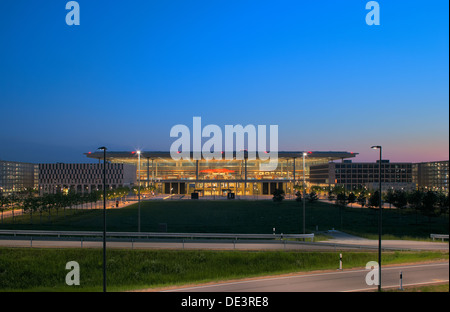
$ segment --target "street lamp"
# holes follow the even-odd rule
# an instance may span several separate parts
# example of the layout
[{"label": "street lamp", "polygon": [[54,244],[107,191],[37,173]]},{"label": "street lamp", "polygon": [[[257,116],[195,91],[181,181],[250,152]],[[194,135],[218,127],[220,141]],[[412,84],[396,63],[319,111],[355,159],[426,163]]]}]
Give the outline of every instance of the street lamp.
[{"label": "street lamp", "polygon": [[374,149],[378,149],[379,151],[379,225],[378,223],[379,231],[379,240],[378,261],[378,269],[379,277],[378,282],[379,282],[378,286],[378,290],[380,293],[381,289],[381,242],[382,222],[382,206],[381,185],[381,175],[382,155],[382,147],[380,146],[373,146],[370,148]]},{"label": "street lamp", "polygon": [[307,154],[307,153],[304,152],[303,155],[303,234],[306,234],[305,221],[305,204],[306,200],[305,195],[306,195],[306,191],[305,186],[306,188],[305,171],[305,158]]},{"label": "street lamp", "polygon": [[98,150],[103,150],[104,157],[103,176],[103,200],[104,204],[103,211],[103,292],[106,292],[106,152],[107,148],[105,147],[99,147]]},{"label": "street lamp", "polygon": [[138,156],[138,232],[140,232],[140,198],[140,181],[141,183],[140,174],[140,159],[141,151],[138,150],[137,152]]}]

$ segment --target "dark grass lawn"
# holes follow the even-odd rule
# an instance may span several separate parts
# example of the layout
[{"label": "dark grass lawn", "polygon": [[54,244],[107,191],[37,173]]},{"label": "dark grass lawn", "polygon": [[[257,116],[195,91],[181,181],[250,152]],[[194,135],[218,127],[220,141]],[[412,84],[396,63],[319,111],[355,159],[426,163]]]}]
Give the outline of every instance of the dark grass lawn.
[{"label": "dark grass lawn", "polygon": [[[210,201],[202,200],[158,201],[154,200],[141,202],[141,232],[161,232],[160,224],[167,224],[167,232],[216,233],[272,233],[272,229],[276,228],[276,233],[303,233],[303,206],[292,199],[278,203],[268,200],[251,201],[247,200]],[[334,229],[365,236],[376,235],[378,231],[378,210],[365,208],[341,208],[335,205],[320,202],[306,204],[306,232],[324,231]],[[17,217],[13,225],[10,217],[0,224],[1,229],[69,230],[86,230],[101,231],[103,227],[103,210],[93,210],[66,211],[66,218],[60,210],[58,218],[53,211],[50,222],[47,215],[43,216],[41,222],[38,214],[33,215],[33,225],[28,215]],[[429,237],[430,233],[449,233],[449,215],[429,218],[410,211],[401,211],[393,209],[383,209],[383,234],[390,238],[398,238],[403,237],[424,239]],[[137,231],[138,217],[138,205],[134,204],[125,208],[107,210],[107,231]]]}]

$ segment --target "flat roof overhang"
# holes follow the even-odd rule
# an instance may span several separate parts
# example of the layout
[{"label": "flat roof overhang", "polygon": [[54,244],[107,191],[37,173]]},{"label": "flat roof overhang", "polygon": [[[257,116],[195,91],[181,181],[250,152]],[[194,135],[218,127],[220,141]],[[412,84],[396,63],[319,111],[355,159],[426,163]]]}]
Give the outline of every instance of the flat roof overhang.
[{"label": "flat roof overhang", "polygon": [[[330,161],[356,157],[359,153],[340,151],[280,151],[278,154],[278,159],[286,159],[303,158],[303,153],[306,153],[306,159],[326,159]],[[119,159],[130,160],[137,159],[138,155],[136,151],[110,151],[106,150],[106,156],[107,160],[112,160]],[[172,160],[170,152],[164,151],[141,151],[141,158],[169,160]],[[84,153],[88,158],[97,159],[103,159],[103,151],[92,152]],[[226,154],[222,152],[222,160],[227,161],[230,159],[225,159]],[[233,152],[233,159],[236,159],[237,152]],[[190,159],[193,160],[193,154],[191,151]],[[245,152],[244,157],[248,154]]]}]

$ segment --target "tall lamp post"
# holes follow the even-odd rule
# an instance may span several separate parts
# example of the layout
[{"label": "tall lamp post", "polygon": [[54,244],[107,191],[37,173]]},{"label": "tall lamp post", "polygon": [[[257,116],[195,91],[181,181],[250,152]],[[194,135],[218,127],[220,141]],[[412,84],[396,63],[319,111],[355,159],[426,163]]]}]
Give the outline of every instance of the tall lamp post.
[{"label": "tall lamp post", "polygon": [[305,207],[306,197],[305,199],[306,192],[306,188],[305,171],[305,158],[307,154],[307,153],[304,152],[303,155],[303,234],[306,234],[305,216]]},{"label": "tall lamp post", "polygon": [[140,166],[141,160],[140,162],[141,151],[138,150],[137,152],[138,156],[138,232],[140,232],[141,231],[140,226],[141,222],[140,219],[140,199],[140,186],[141,182],[140,173]]},{"label": "tall lamp post", "polygon": [[373,146],[370,148],[374,149],[378,149],[379,151],[379,219],[378,230],[379,234],[378,261],[378,275],[379,273],[378,282],[378,290],[380,293],[381,289],[381,242],[382,222],[382,205],[381,184],[381,176],[382,156],[382,147],[380,146]]},{"label": "tall lamp post", "polygon": [[99,147],[98,150],[103,150],[104,157],[103,174],[103,200],[104,204],[103,211],[103,292],[106,292],[106,152],[107,148],[105,147]]}]

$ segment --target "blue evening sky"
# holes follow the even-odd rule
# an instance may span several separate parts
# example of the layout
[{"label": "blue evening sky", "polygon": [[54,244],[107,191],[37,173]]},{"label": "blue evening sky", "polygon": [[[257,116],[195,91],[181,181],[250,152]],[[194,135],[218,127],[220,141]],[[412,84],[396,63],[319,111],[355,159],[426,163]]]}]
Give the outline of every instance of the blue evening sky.
[{"label": "blue evening sky", "polygon": [[381,26],[368,26],[365,22],[367,0],[325,0],[311,1],[289,0],[170,0],[124,1],[80,0],[80,26],[68,26],[65,22],[67,1],[1,0],[0,8],[0,159],[35,162],[87,162],[82,154],[105,145],[111,150],[168,150],[174,139],[169,136],[170,128],[178,123],[192,127],[192,116],[201,116],[203,125],[216,124],[223,128],[227,124],[279,125],[279,150],[353,151],[361,154],[356,158],[362,161],[375,161],[379,155],[369,147],[382,144],[385,157],[393,161],[420,161],[449,160],[449,1],[417,1],[379,0]]}]

